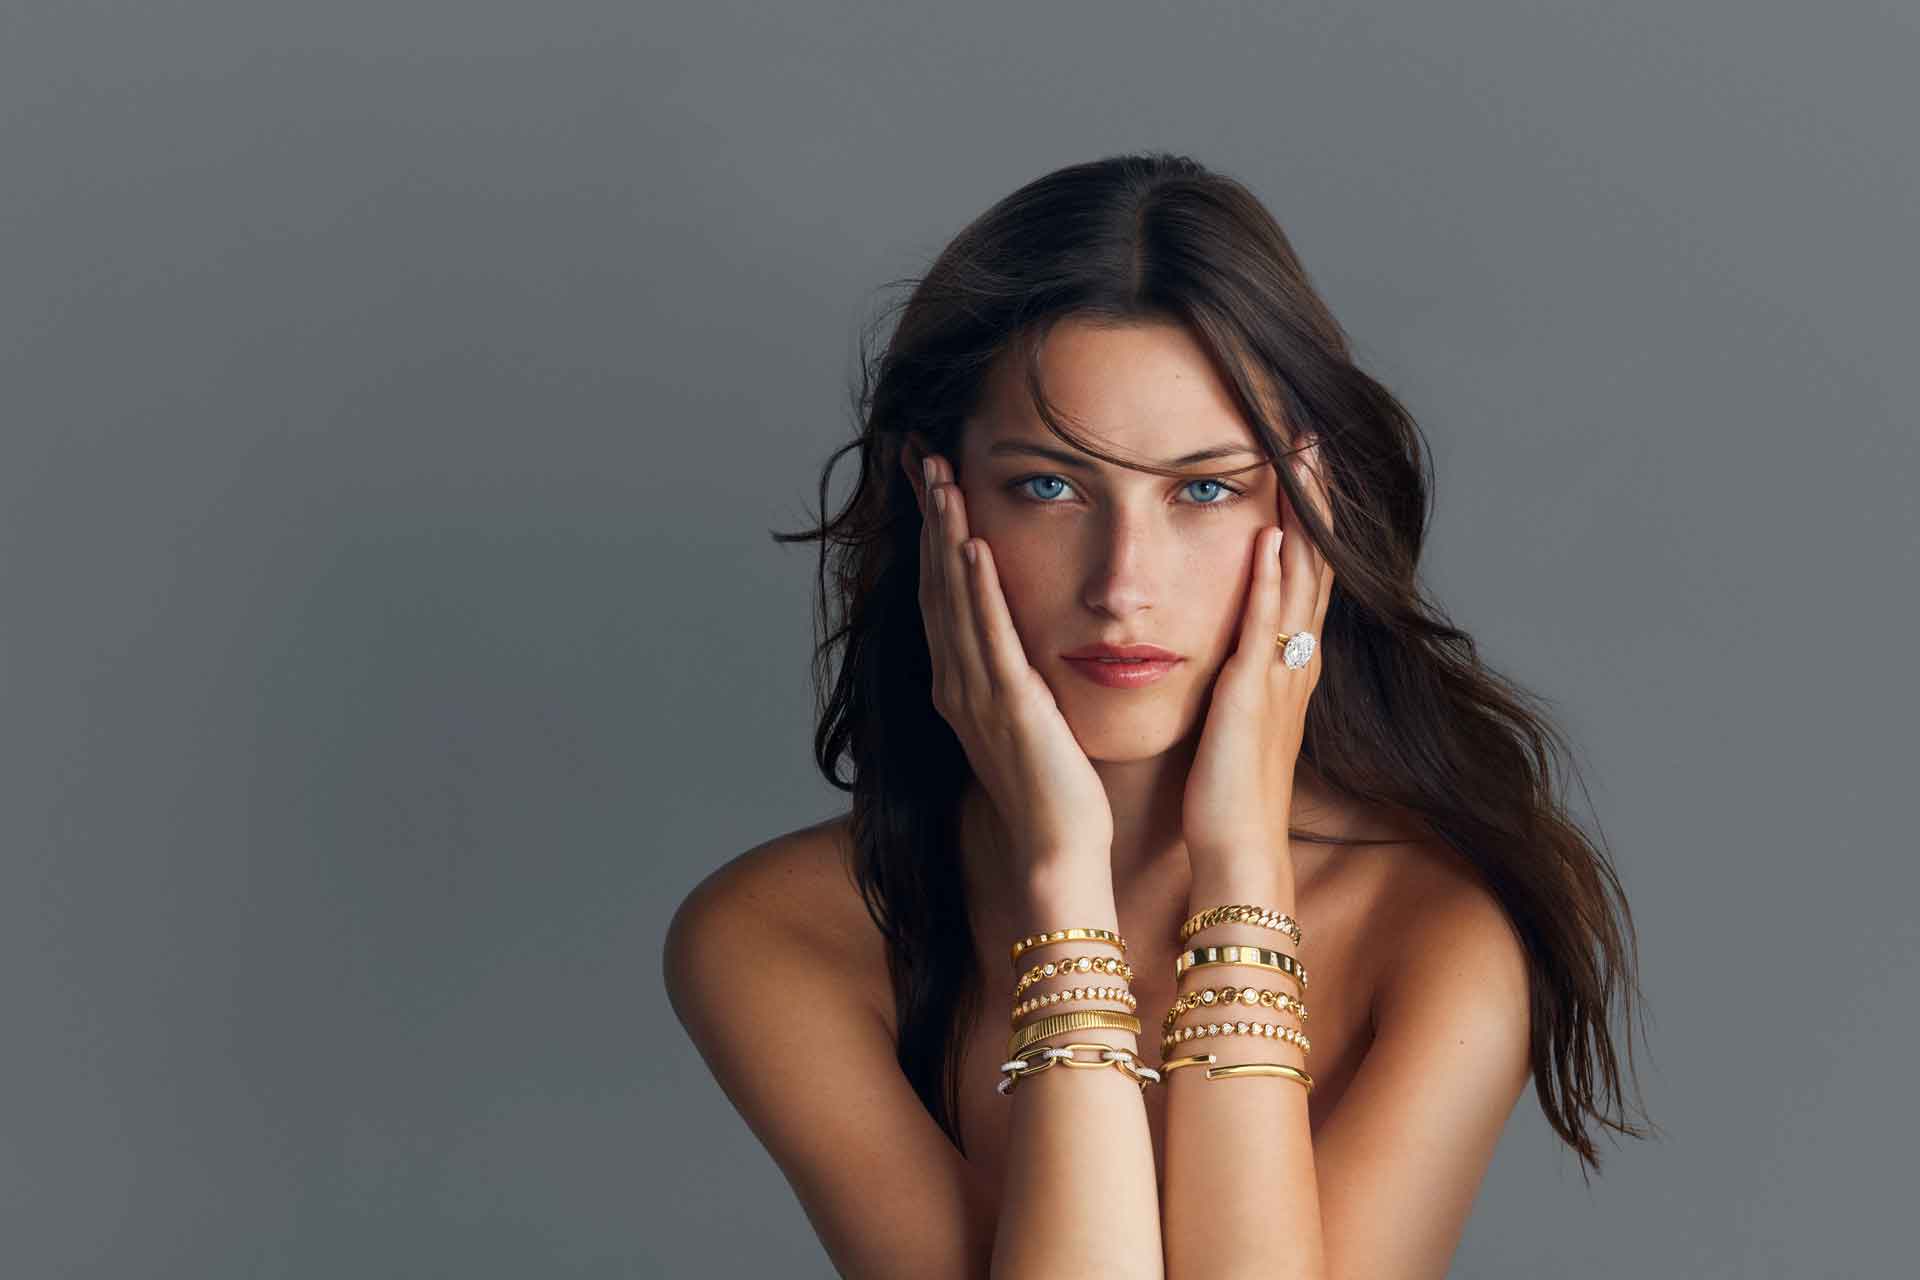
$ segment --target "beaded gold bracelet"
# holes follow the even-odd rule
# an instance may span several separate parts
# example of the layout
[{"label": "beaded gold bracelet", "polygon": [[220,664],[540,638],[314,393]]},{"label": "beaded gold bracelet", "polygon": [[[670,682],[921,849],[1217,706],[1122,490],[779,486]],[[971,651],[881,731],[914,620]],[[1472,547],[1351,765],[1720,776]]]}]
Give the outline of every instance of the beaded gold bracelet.
[{"label": "beaded gold bracelet", "polygon": [[1025,951],[1038,946],[1067,941],[1101,941],[1116,945],[1123,954],[1128,950],[1124,939],[1116,932],[1100,928],[1081,928],[1077,927],[1052,931],[1030,936],[1013,944],[1010,957],[1015,963]]},{"label": "beaded gold bracelet", "polygon": [[1272,969],[1286,974],[1294,980],[1303,993],[1308,984],[1307,971],[1294,956],[1283,952],[1247,945],[1224,944],[1188,950],[1175,956],[1174,980],[1192,968],[1218,964],[1236,964]]},{"label": "beaded gold bracelet", "polygon": [[1277,1023],[1239,1021],[1188,1025],[1162,1036],[1161,1049],[1163,1053],[1188,1040],[1233,1035],[1248,1035],[1297,1044],[1304,1055],[1311,1052],[1310,1040],[1299,1028]]},{"label": "beaded gold bracelet", "polygon": [[1217,1066],[1217,1055],[1205,1054],[1164,1061],[1158,1069],[1163,1078],[1175,1070],[1196,1065],[1206,1065],[1206,1079],[1212,1080],[1242,1076],[1280,1076],[1294,1080],[1304,1086],[1309,1095],[1315,1086],[1312,1076],[1305,1071],[1286,1064],[1272,1063],[1251,1063]]},{"label": "beaded gold bracelet", "polygon": [[1138,999],[1125,987],[1091,987],[1062,989],[1033,997],[1015,1006],[1009,1022],[1017,1025],[1022,1017],[1039,1009],[1074,1000],[1113,1000],[1124,1004],[1130,1009],[1138,1009]]},{"label": "beaded gold bracelet", "polygon": [[1102,973],[1120,978],[1129,983],[1134,979],[1134,972],[1125,961],[1112,957],[1081,956],[1058,961],[1048,961],[1034,966],[1020,977],[1013,994],[1015,999],[1019,998],[1027,988],[1047,978],[1075,973]]},{"label": "beaded gold bracelet", "polygon": [[1303,942],[1303,935],[1298,924],[1287,914],[1247,904],[1210,907],[1188,919],[1180,928],[1179,941],[1184,944],[1203,929],[1226,923],[1245,923],[1286,933],[1297,947]]},{"label": "beaded gold bracelet", "polygon": [[1197,1008],[1230,1007],[1238,1004],[1293,1012],[1303,1023],[1308,1017],[1307,1007],[1292,994],[1266,989],[1229,985],[1217,988],[1208,988],[1181,994],[1169,1008],[1164,1018],[1164,1026],[1169,1030],[1180,1015]]}]

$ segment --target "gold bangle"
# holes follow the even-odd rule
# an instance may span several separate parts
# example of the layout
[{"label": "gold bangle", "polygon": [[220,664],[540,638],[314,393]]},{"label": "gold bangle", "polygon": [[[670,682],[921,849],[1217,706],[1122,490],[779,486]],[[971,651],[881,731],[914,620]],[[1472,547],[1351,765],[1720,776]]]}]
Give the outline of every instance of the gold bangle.
[{"label": "gold bangle", "polygon": [[1314,1083],[1311,1075],[1303,1070],[1282,1063],[1246,1063],[1209,1067],[1206,1074],[1209,1081],[1240,1076],[1279,1076],[1295,1080],[1303,1085],[1310,1095]]},{"label": "gold bangle", "polygon": [[1138,1008],[1138,999],[1126,987],[1091,987],[1062,989],[1033,997],[1015,1006],[1010,1017],[1010,1023],[1016,1026],[1022,1017],[1039,1009],[1073,1000],[1112,1000],[1124,1004],[1132,1011]]},{"label": "gold bangle", "polygon": [[1102,973],[1120,978],[1129,983],[1134,979],[1134,972],[1126,962],[1115,957],[1081,956],[1058,961],[1049,961],[1034,965],[1019,980],[1013,993],[1015,999],[1019,998],[1027,988],[1050,977],[1069,976],[1074,973]]},{"label": "gold bangle", "polygon": [[1299,1028],[1277,1023],[1239,1021],[1190,1025],[1164,1035],[1161,1041],[1161,1048],[1163,1053],[1188,1040],[1233,1035],[1247,1035],[1296,1044],[1304,1054],[1310,1053],[1311,1045],[1307,1037]]},{"label": "gold bangle", "polygon": [[1127,949],[1126,941],[1116,932],[1100,928],[1080,928],[1076,927],[1037,934],[1022,939],[1012,945],[1011,958],[1015,963],[1024,951],[1038,946],[1065,941],[1100,941],[1115,944],[1124,955]]},{"label": "gold bangle", "polygon": [[1009,1040],[1007,1054],[1009,1058],[1016,1057],[1024,1050],[1041,1039],[1064,1032],[1088,1029],[1116,1029],[1138,1034],[1140,1027],[1139,1019],[1133,1015],[1104,1010],[1078,1010],[1048,1016],[1015,1031]]},{"label": "gold bangle", "polygon": [[1206,1065],[1206,1079],[1213,1080],[1238,1076],[1283,1076],[1302,1084],[1310,1095],[1314,1084],[1310,1073],[1284,1064],[1270,1063],[1253,1063],[1216,1066],[1217,1054],[1204,1054],[1163,1061],[1158,1069],[1163,1078],[1171,1072],[1187,1066]]},{"label": "gold bangle", "polygon": [[[1001,1065],[999,1070],[1005,1078],[996,1085],[997,1091],[1003,1095],[1009,1094],[1022,1076],[1037,1074],[1058,1065],[1086,1069],[1117,1068],[1134,1080],[1143,1092],[1148,1082],[1158,1082],[1161,1078],[1159,1071],[1140,1064],[1131,1050],[1101,1043],[1076,1043],[1060,1046],[1050,1046],[1024,1057],[1016,1056]],[[1072,1056],[1075,1050],[1095,1050],[1101,1055],[1097,1061],[1081,1061]],[[1043,1059],[1039,1066],[1031,1065],[1035,1057]]]},{"label": "gold bangle", "polygon": [[1184,944],[1203,929],[1226,923],[1245,923],[1286,933],[1297,947],[1303,942],[1303,935],[1298,924],[1288,914],[1248,904],[1237,904],[1210,908],[1191,917],[1180,928],[1179,941]]},{"label": "gold bangle", "polygon": [[1187,950],[1175,957],[1174,977],[1176,981],[1189,969],[1216,964],[1236,964],[1271,969],[1286,974],[1293,979],[1303,994],[1308,982],[1307,971],[1293,955],[1277,951],[1248,945],[1224,944]]},{"label": "gold bangle", "polygon": [[1237,1004],[1293,1012],[1303,1023],[1308,1017],[1307,1007],[1293,995],[1269,989],[1228,985],[1217,988],[1207,988],[1182,994],[1168,1009],[1163,1026],[1169,1030],[1180,1015],[1197,1008],[1229,1008]]}]

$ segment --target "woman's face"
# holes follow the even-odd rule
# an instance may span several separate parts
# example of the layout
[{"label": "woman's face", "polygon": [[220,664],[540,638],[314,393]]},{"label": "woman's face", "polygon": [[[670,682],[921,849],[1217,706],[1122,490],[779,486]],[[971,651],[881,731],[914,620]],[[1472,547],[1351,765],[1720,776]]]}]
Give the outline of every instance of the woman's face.
[{"label": "woman's face", "polygon": [[[997,362],[980,412],[965,425],[957,469],[971,533],[990,544],[1012,620],[1028,659],[1046,681],[1083,749],[1094,760],[1138,760],[1162,754],[1201,727],[1215,677],[1235,646],[1257,533],[1279,519],[1279,490],[1270,464],[1218,480],[1205,478],[1261,459],[1255,438],[1202,349],[1184,328],[1164,323],[1109,327],[1071,318],[1056,325],[1043,347],[1040,370],[1050,397],[1072,424],[1118,454],[1182,467],[1188,477],[1166,477],[1109,465],[1072,449],[1046,428],[1029,400],[1015,357]],[[1087,644],[1155,644],[1182,657],[1160,680],[1136,687],[1109,687],[1063,655]],[[1201,461],[1175,461],[1220,446],[1232,453]]]}]

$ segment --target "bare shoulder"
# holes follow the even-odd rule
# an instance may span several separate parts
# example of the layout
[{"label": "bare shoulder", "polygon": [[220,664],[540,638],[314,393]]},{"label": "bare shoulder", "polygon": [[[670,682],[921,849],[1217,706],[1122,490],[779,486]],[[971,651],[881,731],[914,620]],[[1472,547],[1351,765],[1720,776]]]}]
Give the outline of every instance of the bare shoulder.
[{"label": "bare shoulder", "polygon": [[1382,895],[1391,934],[1400,941],[1375,993],[1375,1022],[1409,1003],[1444,1000],[1457,1010],[1476,1006],[1481,1016],[1524,1024],[1530,1007],[1530,967],[1524,942],[1498,896],[1464,856],[1435,838],[1414,842],[1398,851],[1391,888]]},{"label": "bare shoulder", "polygon": [[725,916],[744,930],[761,929],[790,949],[799,949],[810,962],[828,966],[844,981],[876,1002],[885,989],[884,944],[850,873],[851,841],[848,816],[843,814],[772,837],[726,861],[697,884],[679,907],[671,931],[683,934],[699,920]]},{"label": "bare shoulder", "polygon": [[826,1251],[842,1275],[954,1277],[983,1274],[992,1234],[970,1202],[964,1160],[924,1108],[895,1059],[891,1030],[874,1002],[870,978],[855,969],[862,950],[879,939],[844,868],[844,822],[837,819],[771,839],[728,861],[696,885],[677,909],[664,940],[663,969],[671,1006],[724,1094],[787,1179]]},{"label": "bare shoulder", "polygon": [[1339,1258],[1342,1275],[1439,1275],[1453,1256],[1493,1153],[1530,1075],[1529,976],[1523,947],[1499,900],[1468,861],[1438,841],[1417,846],[1382,848],[1367,857],[1382,888],[1378,934],[1389,952],[1372,996],[1373,1036],[1335,1111],[1314,1134],[1314,1160],[1327,1254]]},{"label": "bare shoulder", "polygon": [[853,901],[856,891],[846,872],[847,818],[843,815],[774,836],[723,862],[693,888],[682,907],[696,908],[724,903],[737,910],[757,912],[767,923],[809,934],[820,932],[824,943],[833,940],[830,927]]}]

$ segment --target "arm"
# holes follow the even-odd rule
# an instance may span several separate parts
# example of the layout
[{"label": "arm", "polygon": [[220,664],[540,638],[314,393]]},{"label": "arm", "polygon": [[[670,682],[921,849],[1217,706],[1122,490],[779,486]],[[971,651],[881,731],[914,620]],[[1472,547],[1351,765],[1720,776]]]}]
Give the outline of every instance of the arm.
[{"label": "arm", "polygon": [[[1279,1074],[1208,1079],[1203,1066],[1161,1071],[1169,1089],[1164,1210],[1169,1275],[1177,1280],[1274,1274],[1381,1279],[1443,1276],[1495,1144],[1530,1070],[1530,975],[1524,951],[1495,898],[1465,881],[1423,896],[1420,912],[1396,942],[1393,964],[1374,1000],[1374,1041],[1315,1145],[1304,1084]],[[1298,644],[1296,633],[1320,634],[1334,580],[1290,496],[1281,504],[1282,530],[1256,539],[1240,642],[1218,677],[1183,801],[1183,825],[1194,867],[1191,910],[1245,902],[1292,915],[1296,888],[1289,845],[1264,854],[1271,832],[1284,832],[1309,699],[1323,668],[1317,645]],[[1197,1040],[1224,1065],[1261,1060],[1303,1069],[1306,1055],[1288,1040],[1235,1035]],[[1208,985],[1292,986],[1290,975],[1235,964],[1189,969],[1181,973],[1181,994]],[[1251,943],[1292,955],[1271,930],[1233,922],[1196,933],[1194,944]],[[1331,524],[1315,443],[1291,461],[1301,495]],[[1323,989],[1344,975],[1315,972],[1309,962],[1306,979]],[[1260,1016],[1243,1020],[1298,1026],[1291,1018]]]},{"label": "arm", "polygon": [[[1312,1138],[1304,1087],[1283,1077],[1207,1081],[1202,1067],[1168,1073],[1167,1169],[1163,1198],[1169,1276],[1176,1280],[1270,1274],[1391,1280],[1445,1276],[1496,1143],[1530,1072],[1529,974],[1524,951],[1495,898],[1464,882],[1421,909],[1375,1003],[1375,1038],[1336,1112]],[[1292,913],[1291,875],[1248,869],[1194,885],[1193,911],[1226,902],[1254,902]],[[1306,1067],[1306,1056],[1290,1043],[1231,1036],[1202,1042],[1224,1062],[1271,1061]],[[1281,974],[1222,965],[1183,974],[1182,989],[1243,981],[1271,987]],[[1274,948],[1274,932],[1230,923],[1197,933],[1192,945],[1243,942]],[[1323,989],[1341,975],[1315,971],[1306,956],[1310,981]],[[1221,1259],[1245,1260],[1238,1272]]]},{"label": "arm", "polygon": [[973,1280],[986,1274],[991,1243],[983,1221],[968,1206],[964,1161],[921,1103],[895,1060],[891,1037],[879,1010],[856,994],[847,963],[795,925],[779,919],[774,908],[791,890],[777,867],[756,871],[738,861],[697,888],[677,910],[664,941],[664,978],[673,1008],[725,1095],[785,1176],[839,1275],[870,1280],[909,1276],[941,1280]]},{"label": "arm", "polygon": [[[953,729],[982,788],[1011,828],[1009,860],[1015,867],[1030,935],[1064,928],[1118,929],[1111,876],[1113,820],[1106,790],[1048,687],[1025,653],[1002,592],[991,545],[970,535],[965,495],[944,458],[928,454],[921,468],[907,467],[922,497],[920,601],[932,659],[934,707]],[[1016,1080],[1008,1094],[1010,1146],[992,1266],[994,1276],[1029,1277],[1080,1273],[1156,1277],[1162,1274],[1155,1167],[1140,1084],[1115,1065],[1068,1067],[1057,1063]],[[1044,1037],[1043,1045],[1103,1044],[1139,1053],[1135,1032],[1085,1028]],[[1054,944],[1022,954],[1040,963],[1073,944]],[[1056,975],[1021,994],[1073,986],[1072,980]],[[1084,1011],[1075,1000],[1055,1011]]]},{"label": "arm", "polygon": [[[1166,1170],[1162,1203],[1169,1280],[1223,1280],[1236,1275],[1326,1276],[1306,1089],[1294,1080],[1279,1077],[1207,1080],[1204,1066],[1162,1072],[1167,1093]],[[1217,905],[1243,902],[1294,914],[1293,878],[1289,862],[1196,877],[1190,892],[1188,916]],[[1235,1035],[1191,1042],[1163,1052],[1159,1061],[1200,1053],[1215,1053],[1220,1063],[1281,1062],[1311,1071],[1298,1045]],[[1225,965],[1191,968],[1181,975],[1176,994],[1227,984],[1257,986],[1298,994],[1311,1011],[1311,993],[1303,994],[1283,975],[1267,969]],[[1290,938],[1257,926],[1231,922],[1200,930],[1186,947],[1242,943],[1294,953]],[[1245,1020],[1301,1024],[1275,1010],[1255,1007]],[[1180,1020],[1187,1025],[1199,1017],[1196,1011]]]},{"label": "arm", "polygon": [[[1153,1152],[1140,1085],[1116,1067],[1084,1071],[1057,1066],[1016,1082],[1008,1097],[1011,1130],[1001,1211],[994,1246],[993,1277],[1071,1276],[1162,1277],[1160,1212]],[[1118,928],[1111,887],[1076,887],[1030,893],[1028,915],[1033,933],[1069,927]],[[1103,1043],[1131,1050],[1144,1064],[1137,1035],[1121,1029],[1087,1028],[1045,1038],[1045,1043]],[[1046,943],[1021,952],[1019,967],[1111,949],[1080,942]],[[1075,978],[1054,977],[1030,986],[1021,998],[1077,985]],[[1109,1002],[1068,1001],[1060,1009],[1124,1008]],[[987,1017],[997,1017],[999,1007],[989,1002]],[[1022,1018],[1027,1026],[1039,1015]]]}]

